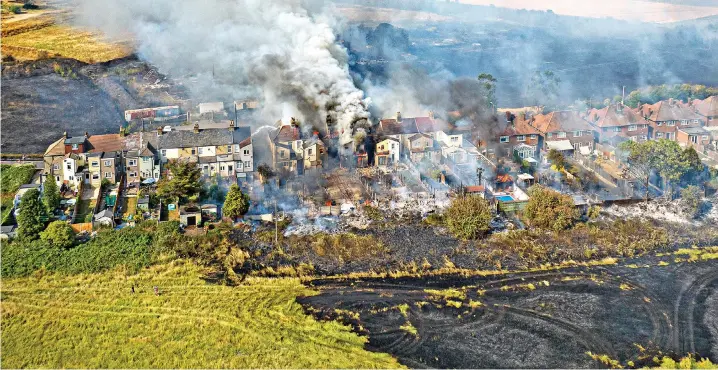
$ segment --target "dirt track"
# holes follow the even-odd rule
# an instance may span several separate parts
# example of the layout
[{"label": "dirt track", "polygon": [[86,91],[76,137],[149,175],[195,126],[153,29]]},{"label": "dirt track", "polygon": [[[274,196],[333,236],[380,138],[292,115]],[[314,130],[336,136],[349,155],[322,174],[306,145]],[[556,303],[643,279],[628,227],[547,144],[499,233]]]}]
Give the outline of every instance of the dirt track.
[{"label": "dirt track", "polygon": [[[641,347],[680,355],[692,352],[716,361],[718,357],[718,310],[713,303],[718,302],[718,260],[677,264],[669,257],[653,257],[627,262],[641,267],[621,265],[514,274],[488,277],[469,277],[447,276],[422,279],[411,278],[344,280],[326,279],[311,282],[323,293],[317,296],[304,298],[300,301],[322,318],[337,318],[337,308],[343,319],[368,335],[370,349],[392,354],[409,367],[474,368],[586,368],[600,366],[585,353],[606,354],[625,363],[630,360],[640,364]],[[353,319],[341,309],[359,314],[359,320]],[[416,331],[416,335],[407,330],[407,321]],[[669,262],[668,266],[657,266],[659,260]],[[426,293],[426,288],[446,293]],[[456,305],[461,302],[459,309],[446,303]]]}]

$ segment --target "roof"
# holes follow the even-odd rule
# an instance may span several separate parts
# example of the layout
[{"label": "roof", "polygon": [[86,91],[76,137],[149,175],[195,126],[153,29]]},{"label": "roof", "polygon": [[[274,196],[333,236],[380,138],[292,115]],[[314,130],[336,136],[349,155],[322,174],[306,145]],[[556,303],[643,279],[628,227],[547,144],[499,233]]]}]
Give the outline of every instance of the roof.
[{"label": "roof", "polygon": [[86,138],[83,136],[79,136],[77,137],[71,137],[67,138],[64,140],[64,144],[80,144],[84,143]]},{"label": "roof", "polygon": [[536,128],[532,126],[524,119],[517,117],[514,120],[513,124],[508,123],[506,127],[498,136],[510,136],[523,135],[540,134],[541,132]]},{"label": "roof", "polygon": [[465,191],[468,193],[478,193],[483,192],[485,191],[485,187],[481,185],[479,186],[467,186],[465,187]]},{"label": "roof", "polygon": [[709,116],[713,117],[718,116],[718,96],[711,96],[707,98],[702,100],[696,100],[692,102],[692,106],[694,107],[695,111],[701,115],[708,117]]},{"label": "roof", "polygon": [[64,137],[63,137],[54,142],[47,147],[49,148],[45,151],[44,156],[56,156],[63,155],[65,154],[64,143]]},{"label": "roof", "polygon": [[87,140],[90,145],[88,152],[107,152],[122,151],[124,148],[124,141],[123,137],[119,134],[107,134],[103,135],[94,135],[90,136]]},{"label": "roof", "polygon": [[299,128],[291,125],[282,125],[277,131],[274,136],[273,141],[278,142],[286,142],[300,140],[301,138],[301,132]]},{"label": "roof", "polygon": [[378,132],[384,135],[414,134],[419,132],[417,128],[416,121],[414,118],[405,118],[398,121],[395,119],[385,119],[381,120],[379,125]]},{"label": "roof", "polygon": [[158,145],[160,149],[180,148],[226,145],[233,144],[234,134],[227,129],[209,129],[207,130],[201,130],[196,133],[194,131],[180,130],[167,132],[157,137],[158,141]]},{"label": "roof", "polygon": [[648,119],[655,122],[664,121],[672,121],[702,119],[699,115],[689,108],[682,104],[672,103],[669,101],[660,101],[654,104],[645,104],[639,108],[641,114]]},{"label": "roof", "polygon": [[535,177],[531,175],[526,173],[521,173],[519,174],[518,175],[518,179],[523,180],[533,180],[534,178]]},{"label": "roof", "polygon": [[592,130],[592,128],[587,121],[580,117],[577,111],[557,111],[546,114],[541,114],[534,116],[531,125],[544,133],[559,131],[575,131]]},{"label": "roof", "polygon": [[248,139],[251,144],[251,131],[250,127],[245,126],[241,127],[237,127],[232,130],[231,131],[227,128],[223,129],[229,131],[233,134],[232,135],[233,144],[239,144]]},{"label": "roof", "polygon": [[690,135],[698,135],[709,134],[709,132],[702,127],[679,127],[678,130]]},{"label": "roof", "polygon": [[633,124],[648,124],[648,122],[637,112],[626,106],[610,105],[601,109],[591,109],[588,113],[587,120],[599,128],[608,127],[625,126]]},{"label": "roof", "polygon": [[408,138],[409,141],[413,141],[419,139],[423,137],[424,138],[432,139],[433,140],[431,136],[427,134],[423,133],[418,133],[413,135]]},{"label": "roof", "polygon": [[568,140],[554,140],[552,141],[548,141],[546,142],[546,146],[550,149],[554,149],[560,151],[573,150],[574,148],[570,141]]},{"label": "roof", "polygon": [[386,141],[390,141],[397,142],[398,144],[399,140],[398,139],[391,137],[385,137],[381,139],[378,143],[380,143]]},{"label": "roof", "polygon": [[39,184],[23,184],[18,187],[18,189],[39,189],[41,185]]},{"label": "roof", "polygon": [[242,148],[252,144],[252,140],[251,136],[243,140],[239,143],[240,148]]},{"label": "roof", "polygon": [[110,218],[114,219],[114,215],[112,211],[108,209],[105,210],[100,212],[94,215],[94,219],[97,220],[101,219],[102,218]]}]

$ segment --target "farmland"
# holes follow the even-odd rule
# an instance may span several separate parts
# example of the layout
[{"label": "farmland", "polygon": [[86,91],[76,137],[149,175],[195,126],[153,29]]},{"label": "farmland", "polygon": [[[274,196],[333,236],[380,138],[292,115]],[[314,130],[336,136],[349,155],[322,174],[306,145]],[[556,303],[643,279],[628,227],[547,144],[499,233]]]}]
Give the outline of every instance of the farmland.
[{"label": "farmland", "polygon": [[[271,368],[288,367],[311,368],[321,367],[342,368],[393,368],[401,366],[389,355],[369,352],[363,349],[365,339],[350,332],[349,328],[334,322],[319,323],[304,313],[294,298],[316,294],[293,279],[247,279],[242,285],[233,287],[208,284],[202,278],[207,272],[186,261],[177,261],[171,264],[158,265],[133,276],[120,269],[100,274],[66,275],[37,273],[33,277],[3,280],[2,299],[3,343],[3,366],[7,368],[32,367],[71,368],[218,368]],[[153,294],[153,286],[160,287],[160,296]]]}]

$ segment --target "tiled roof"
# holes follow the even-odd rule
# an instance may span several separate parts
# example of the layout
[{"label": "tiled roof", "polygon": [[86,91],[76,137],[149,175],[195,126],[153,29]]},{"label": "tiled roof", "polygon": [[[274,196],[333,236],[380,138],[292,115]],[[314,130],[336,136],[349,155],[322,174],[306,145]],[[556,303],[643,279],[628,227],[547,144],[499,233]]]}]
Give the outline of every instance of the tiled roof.
[{"label": "tiled roof", "polygon": [[378,132],[384,135],[392,135],[409,134],[413,134],[418,132],[416,121],[413,117],[408,119],[403,119],[399,122],[395,119],[385,119],[380,121]]},{"label": "tiled roof", "polygon": [[105,152],[122,151],[124,148],[124,141],[122,136],[118,134],[107,134],[103,135],[92,135],[86,140],[90,143],[88,152]]},{"label": "tiled roof", "polygon": [[[251,144],[251,131],[250,127],[242,126],[243,127],[238,127],[231,131],[233,138],[233,144],[240,144],[240,148],[241,147],[246,145]],[[248,140],[248,144],[242,145],[241,144]],[[226,127],[224,130],[228,130]]]},{"label": "tiled roof", "polygon": [[233,144],[233,133],[226,129],[210,129],[206,130],[201,130],[196,133],[194,131],[176,130],[164,133],[157,138],[159,149],[185,148],[192,147],[227,145]]},{"label": "tiled roof", "polygon": [[290,125],[282,125],[278,130],[275,135],[273,141],[278,142],[286,142],[300,140],[301,138],[301,133],[299,127],[294,127]]},{"label": "tiled roof", "polygon": [[664,121],[675,121],[686,120],[701,119],[701,117],[689,108],[681,104],[674,103],[672,104],[668,101],[660,101],[654,104],[644,104],[640,109],[641,114],[648,119],[655,122]]},{"label": "tiled roof", "polygon": [[496,180],[495,182],[500,183],[508,183],[513,181],[512,176],[508,174],[504,174],[502,175],[497,175]]},{"label": "tiled roof", "polygon": [[478,185],[480,186],[467,186],[465,187],[465,191],[468,193],[478,193],[483,192],[485,191],[485,187],[482,185]]},{"label": "tiled roof", "polygon": [[714,117],[718,116],[718,96],[712,96],[702,100],[695,100],[692,104],[695,109],[697,113],[707,117],[710,116]]},{"label": "tiled roof", "polygon": [[497,136],[508,136],[525,135],[538,134],[542,133],[539,130],[532,126],[525,120],[515,116],[513,124],[509,123],[508,122],[506,128]]},{"label": "tiled roof", "polygon": [[531,125],[544,133],[559,131],[569,131],[592,130],[592,128],[587,121],[580,117],[579,112],[569,111],[558,111],[545,114],[540,114],[533,117],[534,119]]},{"label": "tiled roof", "polygon": [[44,154],[44,156],[56,156],[63,155],[65,154],[64,139],[65,138],[61,138],[51,144],[50,145]]},{"label": "tiled roof", "polygon": [[637,112],[628,107],[624,106],[619,107],[615,105],[610,105],[601,109],[591,109],[588,114],[587,119],[588,121],[593,123],[596,127],[608,127],[625,126],[633,124],[648,124],[648,122]]},{"label": "tiled roof", "polygon": [[413,135],[408,138],[409,141],[413,141],[419,139],[423,137],[426,138],[431,139],[433,140],[431,136],[427,134],[423,133],[418,133]]}]

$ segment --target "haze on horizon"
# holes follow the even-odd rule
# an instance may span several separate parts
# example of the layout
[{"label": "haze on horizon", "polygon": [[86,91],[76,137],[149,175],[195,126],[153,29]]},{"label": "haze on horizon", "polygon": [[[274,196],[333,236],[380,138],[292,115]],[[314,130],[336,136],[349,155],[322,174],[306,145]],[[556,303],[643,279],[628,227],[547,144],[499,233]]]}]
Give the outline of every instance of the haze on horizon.
[{"label": "haze on horizon", "polygon": [[540,10],[550,10],[557,14],[563,15],[596,18],[612,18],[622,20],[661,23],[669,23],[718,15],[718,0],[714,1],[710,0],[679,1],[611,0],[517,0],[458,0],[459,3],[501,7],[515,9]]}]

